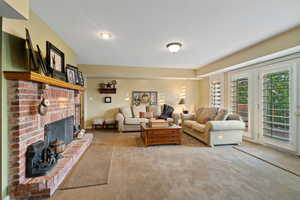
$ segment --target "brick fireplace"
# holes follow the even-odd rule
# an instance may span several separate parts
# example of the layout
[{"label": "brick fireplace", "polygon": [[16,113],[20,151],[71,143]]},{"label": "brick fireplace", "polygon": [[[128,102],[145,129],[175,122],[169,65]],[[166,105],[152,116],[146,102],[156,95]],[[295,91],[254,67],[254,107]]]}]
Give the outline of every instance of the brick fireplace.
[{"label": "brick fireplace", "polygon": [[[74,116],[74,125],[80,125],[80,96],[80,92],[74,89],[59,87],[43,83],[19,80],[9,80],[8,89],[9,93],[8,97],[9,107],[9,154],[10,158],[9,165],[10,196],[14,199],[47,198],[54,192],[75,163],[84,152],[90,144],[92,139],[92,135],[85,135],[81,140],[73,140],[67,147],[62,158],[50,172],[44,176],[32,178],[26,178],[25,174],[26,168],[26,151],[29,145],[41,140],[45,140],[45,125],[70,117]],[[38,109],[42,96],[49,100],[48,112],[44,115],[39,114]]]}]

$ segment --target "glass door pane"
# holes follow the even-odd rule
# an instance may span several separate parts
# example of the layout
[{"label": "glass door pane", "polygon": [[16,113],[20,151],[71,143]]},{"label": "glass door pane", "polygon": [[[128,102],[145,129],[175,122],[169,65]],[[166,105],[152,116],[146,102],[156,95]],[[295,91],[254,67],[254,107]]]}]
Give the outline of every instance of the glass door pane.
[{"label": "glass door pane", "polygon": [[248,105],[249,97],[249,86],[248,88],[249,79],[248,77],[240,75],[233,78],[231,84],[231,110],[232,112],[240,115],[242,119],[246,124],[246,128],[245,131],[244,136],[251,137],[251,132],[247,129],[249,129],[249,109]]},{"label": "glass door pane", "polygon": [[290,132],[290,73],[287,69],[287,71],[283,71],[277,72],[267,73],[263,75],[263,98],[262,96],[263,104],[263,136],[271,138],[276,140],[287,141],[291,141]]}]

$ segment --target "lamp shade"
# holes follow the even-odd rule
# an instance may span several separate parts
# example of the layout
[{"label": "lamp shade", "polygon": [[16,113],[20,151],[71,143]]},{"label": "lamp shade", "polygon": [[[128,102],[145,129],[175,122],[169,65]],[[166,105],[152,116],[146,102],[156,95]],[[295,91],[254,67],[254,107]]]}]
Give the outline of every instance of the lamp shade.
[{"label": "lamp shade", "polygon": [[181,98],[179,102],[179,105],[181,105],[185,104],[185,99],[183,98]]}]

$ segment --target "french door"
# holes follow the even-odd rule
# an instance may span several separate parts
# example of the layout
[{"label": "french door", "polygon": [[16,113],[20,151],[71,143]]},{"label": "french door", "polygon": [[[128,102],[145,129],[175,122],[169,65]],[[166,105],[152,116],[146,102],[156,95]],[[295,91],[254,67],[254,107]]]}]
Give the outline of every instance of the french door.
[{"label": "french door", "polygon": [[295,112],[297,108],[296,103],[296,96],[298,91],[296,89],[296,69],[292,63],[279,63],[260,71],[259,77],[260,83],[260,103],[259,101],[260,114],[259,118],[260,124],[260,137],[264,143],[270,144],[291,150],[295,150],[296,146],[296,136],[297,124]]},{"label": "french door", "polygon": [[297,114],[300,115],[300,106],[296,107],[300,102],[300,98],[298,98],[300,90],[300,86],[298,86],[300,82],[296,77],[300,77],[300,70],[296,70],[300,65],[300,59],[295,59],[293,60],[289,60],[259,64],[258,65],[244,70],[229,72],[230,80],[229,88],[230,86],[230,108],[232,112],[240,115],[246,124],[246,129],[244,135],[244,137],[259,143],[268,144],[293,151],[296,151],[300,152],[300,134],[298,133],[300,120]]},{"label": "french door", "polygon": [[251,97],[249,94],[252,88],[249,84],[249,81],[251,81],[251,76],[246,72],[241,72],[243,73],[238,73],[233,75],[231,78],[230,89],[231,87],[231,101],[230,108],[233,113],[239,114],[246,125],[246,130],[245,128],[244,136],[247,137],[252,138],[251,125],[251,116],[249,110],[250,107],[251,109],[250,101],[251,103]]}]

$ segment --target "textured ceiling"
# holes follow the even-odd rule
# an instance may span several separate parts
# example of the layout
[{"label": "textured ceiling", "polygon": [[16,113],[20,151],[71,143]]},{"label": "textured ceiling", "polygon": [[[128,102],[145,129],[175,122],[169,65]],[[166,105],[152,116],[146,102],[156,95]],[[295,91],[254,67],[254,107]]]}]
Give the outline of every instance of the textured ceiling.
[{"label": "textured ceiling", "polygon": [[[194,0],[83,0],[31,0],[31,6],[34,12],[56,32],[78,55],[78,63],[83,64],[112,65],[127,66],[185,68],[197,68],[232,53],[296,26],[300,24],[300,0],[294,0]],[[165,46],[169,41],[179,41],[183,42],[183,48],[176,54],[169,53]],[[113,39],[108,41],[100,40],[97,36],[98,31],[110,31],[114,35]]]}]

